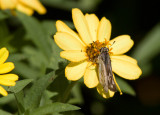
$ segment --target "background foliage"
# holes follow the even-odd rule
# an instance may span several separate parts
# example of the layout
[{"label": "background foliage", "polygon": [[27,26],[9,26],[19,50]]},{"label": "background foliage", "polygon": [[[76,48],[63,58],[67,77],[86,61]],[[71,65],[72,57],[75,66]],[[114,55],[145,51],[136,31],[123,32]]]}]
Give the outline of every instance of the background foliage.
[{"label": "background foliage", "polygon": [[[41,0],[47,9],[47,14],[41,16],[36,13],[31,17],[19,12],[17,12],[15,17],[8,11],[0,11],[0,47],[6,47],[10,51],[10,55],[7,61],[11,61],[15,63],[15,68],[13,72],[19,75],[20,80],[17,83],[15,87],[5,87],[10,94],[6,97],[0,97],[0,115],[22,114],[27,115],[39,115],[52,114],[56,115],[63,114],[72,114],[81,115],[85,114],[99,115],[128,114],[155,114],[159,113],[160,101],[160,73],[159,69],[160,59],[160,21],[159,8],[158,4],[145,1],[145,5],[142,0],[134,0],[111,1],[103,0]],[[94,13],[100,18],[104,16],[110,20],[112,24],[112,38],[122,34],[129,34],[135,42],[134,46],[128,54],[137,59],[139,65],[143,71],[143,74],[140,79],[133,81],[125,80],[116,76],[117,81],[124,94],[120,96],[118,92],[112,99],[104,99],[97,93],[96,89],[88,89],[83,83],[83,79],[78,81],[71,91],[70,97],[66,99],[66,90],[71,89],[67,86],[71,83],[71,85],[76,83],[67,81],[64,75],[64,69],[68,62],[60,57],[58,53],[62,50],[54,43],[53,36],[56,32],[55,23],[56,20],[64,20],[70,27],[74,29],[71,17],[71,9],[76,7],[80,8],[83,12]]]}]

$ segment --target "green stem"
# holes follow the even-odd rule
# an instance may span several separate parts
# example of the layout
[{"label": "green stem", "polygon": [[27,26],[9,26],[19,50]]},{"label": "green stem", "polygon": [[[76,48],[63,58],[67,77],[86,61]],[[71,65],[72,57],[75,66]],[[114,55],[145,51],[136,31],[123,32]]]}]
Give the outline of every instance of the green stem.
[{"label": "green stem", "polygon": [[63,98],[62,98],[61,102],[65,103],[68,99],[71,91],[74,86],[77,82],[78,81],[71,81],[71,82],[68,86],[63,94]]}]

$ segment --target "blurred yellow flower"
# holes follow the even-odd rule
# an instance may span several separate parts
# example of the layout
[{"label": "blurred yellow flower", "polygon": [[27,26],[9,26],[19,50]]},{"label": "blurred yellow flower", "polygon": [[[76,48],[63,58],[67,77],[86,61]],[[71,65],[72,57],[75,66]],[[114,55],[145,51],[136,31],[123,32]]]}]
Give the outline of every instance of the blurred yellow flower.
[{"label": "blurred yellow flower", "polygon": [[4,10],[9,9],[13,9],[11,10],[16,9],[17,9],[17,10],[22,12],[28,15],[32,15],[34,12],[34,10],[38,12],[40,14],[44,14],[46,13],[46,9],[45,8],[39,1],[40,0],[0,0],[0,9]]},{"label": "blurred yellow flower", "polygon": [[[96,60],[100,53],[100,49],[103,47],[107,47],[109,49],[109,53],[111,60],[112,67],[112,71],[118,75],[126,79],[133,80],[139,78],[139,77],[142,73],[142,72],[138,65],[136,60],[126,55],[122,55],[125,53],[132,47],[134,43],[131,39],[129,35],[121,35],[111,40],[110,41],[111,31],[111,24],[109,20],[107,20],[104,16],[99,22],[99,20],[95,14],[87,14],[83,15],[83,14],[79,9],[75,8],[72,10],[72,14],[73,22],[78,33],[75,32],[69,28],[66,24],[59,20],[56,23],[57,32],[54,36],[54,38],[56,43],[60,48],[64,50],[60,54],[61,57],[71,61],[66,67],[65,70],[65,74],[68,80],[70,80],[74,81],[79,80],[83,75],[84,77],[84,81],[85,85],[89,88],[92,88],[97,87],[98,92],[105,98],[111,97],[113,96],[115,92],[111,91],[105,92],[101,84],[99,83],[97,69],[98,64],[95,63],[95,58]],[[118,90],[119,90],[121,94],[122,94],[120,89],[115,79],[114,74],[113,76],[114,80]]]},{"label": "blurred yellow flower", "polygon": [[1,48],[0,50],[0,94],[4,95],[2,96],[7,96],[8,94],[7,92],[1,85],[8,86],[15,86],[16,82],[14,82],[18,80],[18,76],[15,74],[10,74],[12,73],[6,74],[7,73],[13,70],[14,68],[14,64],[11,62],[6,62],[5,64],[5,62],[7,59],[9,55],[9,53],[7,49],[5,48]]}]

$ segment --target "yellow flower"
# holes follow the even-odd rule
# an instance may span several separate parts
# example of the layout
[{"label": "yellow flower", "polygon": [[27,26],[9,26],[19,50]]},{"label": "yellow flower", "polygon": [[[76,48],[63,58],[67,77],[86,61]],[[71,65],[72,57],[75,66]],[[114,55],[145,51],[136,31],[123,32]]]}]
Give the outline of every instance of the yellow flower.
[{"label": "yellow flower", "polygon": [[[115,93],[111,91],[105,92],[103,88],[99,83],[97,70],[98,66],[95,62],[100,53],[99,51],[103,46],[108,47],[111,60],[112,67],[112,71],[118,75],[126,79],[133,80],[139,78],[139,77],[142,73],[141,69],[138,67],[137,62],[136,60],[126,55],[122,55],[125,53],[132,47],[134,43],[131,39],[129,35],[122,35],[110,40],[111,32],[111,24],[109,20],[107,20],[104,16],[99,22],[99,20],[95,14],[87,14],[83,15],[83,14],[79,9],[75,8],[72,11],[72,16],[75,27],[78,33],[75,32],[69,28],[66,24],[59,20],[56,23],[56,24],[57,31],[54,37],[56,43],[60,48],[64,50],[60,54],[61,57],[71,61],[66,67],[65,70],[65,74],[68,80],[70,80],[74,81],[79,80],[83,75],[84,77],[84,81],[85,85],[89,88],[92,88],[97,87],[98,92],[105,98],[112,97]],[[117,88],[120,92],[121,94],[121,91],[115,79],[114,75],[113,75]],[[114,44],[112,43],[115,42]],[[112,44],[114,45],[109,45]]]},{"label": "yellow flower", "polygon": [[8,86],[15,86],[16,82],[14,82],[18,80],[18,76],[15,74],[10,74],[12,73],[6,74],[7,73],[13,70],[14,68],[14,64],[12,62],[8,62],[4,63],[7,59],[9,55],[9,53],[7,49],[5,48],[1,48],[0,50],[0,94],[4,95],[2,96],[7,96],[8,94],[7,92],[1,85]]},{"label": "yellow flower", "polygon": [[22,12],[28,15],[32,15],[34,12],[34,10],[38,12],[40,14],[44,14],[46,13],[46,9],[45,8],[39,1],[40,0],[0,0],[0,9],[4,10],[6,9],[10,9],[14,10],[12,9],[17,9],[17,10]]}]

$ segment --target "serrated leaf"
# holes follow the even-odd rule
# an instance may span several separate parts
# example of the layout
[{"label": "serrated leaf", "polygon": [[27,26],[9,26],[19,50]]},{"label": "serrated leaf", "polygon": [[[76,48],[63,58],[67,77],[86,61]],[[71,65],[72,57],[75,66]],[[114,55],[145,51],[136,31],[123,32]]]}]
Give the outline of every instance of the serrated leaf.
[{"label": "serrated leaf", "polygon": [[55,72],[50,72],[50,73],[41,77],[41,78],[34,82],[33,86],[27,91],[26,96],[24,99],[25,108],[26,110],[31,109],[33,109],[39,106],[40,100],[43,93],[47,87],[53,80],[54,78],[55,80],[56,75],[55,77]]},{"label": "serrated leaf", "polygon": [[12,91],[10,92],[16,93],[20,91],[27,85],[34,80],[32,79],[27,79],[23,80],[17,81],[15,86],[8,88],[7,92],[8,91]]},{"label": "serrated leaf", "polygon": [[5,111],[0,109],[0,115],[13,115],[10,113]]},{"label": "serrated leaf", "polygon": [[68,111],[79,110],[80,108],[76,106],[68,104],[66,104],[57,102],[55,103],[54,103],[40,107],[32,112],[30,115],[40,115],[49,114],[63,112]]},{"label": "serrated leaf", "polygon": [[119,86],[122,91],[123,92],[129,94],[133,96],[137,95],[136,94],[133,88],[124,80],[118,77],[116,77],[116,80]]},{"label": "serrated leaf", "polygon": [[50,59],[51,49],[51,47],[49,41],[45,38],[47,38],[47,36],[44,31],[44,30],[41,25],[39,21],[35,18],[30,16],[28,16],[22,13],[18,12],[17,11],[17,16],[24,26],[25,30],[26,28],[27,36],[26,36],[30,41],[31,39],[40,50],[41,48],[41,50],[47,58],[48,59]]}]

